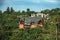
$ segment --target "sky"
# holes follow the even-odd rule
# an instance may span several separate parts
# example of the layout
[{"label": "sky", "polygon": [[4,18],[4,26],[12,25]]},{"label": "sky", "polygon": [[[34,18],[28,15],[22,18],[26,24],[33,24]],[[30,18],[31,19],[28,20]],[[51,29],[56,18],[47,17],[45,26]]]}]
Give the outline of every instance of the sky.
[{"label": "sky", "polygon": [[4,11],[8,8],[6,7],[13,7],[13,9],[17,11],[20,10],[20,11],[25,10],[28,8],[32,11],[34,11],[38,12],[42,10],[48,9],[59,8],[60,8],[60,0],[0,0],[0,10]]}]

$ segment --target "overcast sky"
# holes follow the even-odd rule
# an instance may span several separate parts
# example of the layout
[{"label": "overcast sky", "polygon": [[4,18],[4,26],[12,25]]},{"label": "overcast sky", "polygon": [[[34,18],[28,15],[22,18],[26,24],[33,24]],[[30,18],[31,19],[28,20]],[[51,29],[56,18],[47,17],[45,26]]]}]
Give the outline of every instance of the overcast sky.
[{"label": "overcast sky", "polygon": [[59,8],[60,8],[60,0],[0,0],[0,10],[2,10],[2,11],[6,10],[7,7],[13,7],[15,11],[16,9],[16,11],[21,10],[22,11],[23,10],[27,10],[25,9],[29,8],[34,11],[38,11],[36,12],[46,9]]}]

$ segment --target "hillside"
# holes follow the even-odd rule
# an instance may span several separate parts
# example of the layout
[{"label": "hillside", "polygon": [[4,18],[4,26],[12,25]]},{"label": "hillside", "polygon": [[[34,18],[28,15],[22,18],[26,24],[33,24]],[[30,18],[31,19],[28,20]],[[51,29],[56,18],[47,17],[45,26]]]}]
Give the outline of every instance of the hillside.
[{"label": "hillside", "polygon": [[[43,19],[44,24],[42,28],[38,27],[37,27],[33,29],[27,28],[23,29],[19,29],[18,24],[18,20],[17,16],[20,16],[22,18],[23,17],[27,17],[31,15],[32,13],[36,14],[38,12],[32,11],[30,11],[30,9],[26,11],[21,11],[23,12],[18,11],[16,12],[13,8],[10,10],[9,11],[9,6],[6,11],[2,12],[1,10],[0,13],[0,40],[57,40],[55,39],[60,40],[60,31],[59,33],[60,29],[60,8],[57,8],[49,10],[45,10],[41,11],[41,13],[48,14],[49,14],[50,18],[47,20],[48,19],[43,18],[42,21]],[[46,20],[48,21],[46,23],[45,19]]]}]

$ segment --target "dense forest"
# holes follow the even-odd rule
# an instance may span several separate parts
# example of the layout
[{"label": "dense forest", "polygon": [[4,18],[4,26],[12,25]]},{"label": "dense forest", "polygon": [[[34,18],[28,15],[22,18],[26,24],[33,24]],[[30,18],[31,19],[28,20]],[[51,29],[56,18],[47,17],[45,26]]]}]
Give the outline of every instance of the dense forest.
[{"label": "dense forest", "polygon": [[[26,11],[23,10],[22,12],[20,11],[16,11],[11,7],[10,9],[9,7],[5,10],[7,11],[2,12],[2,10],[0,10],[0,40],[60,40],[60,31],[59,33],[60,29],[60,8],[50,9],[52,10],[47,9],[39,12],[46,14],[49,14],[50,18],[48,20],[44,18],[43,18],[44,24],[42,28],[38,27],[37,27],[33,29],[27,28],[23,29],[19,29],[18,26],[18,20],[17,16],[25,17],[26,16],[27,17],[31,15],[32,13],[36,13],[34,14],[38,13],[34,11],[30,11],[30,10],[28,7]],[[47,22],[45,21],[44,20],[47,20]]]}]

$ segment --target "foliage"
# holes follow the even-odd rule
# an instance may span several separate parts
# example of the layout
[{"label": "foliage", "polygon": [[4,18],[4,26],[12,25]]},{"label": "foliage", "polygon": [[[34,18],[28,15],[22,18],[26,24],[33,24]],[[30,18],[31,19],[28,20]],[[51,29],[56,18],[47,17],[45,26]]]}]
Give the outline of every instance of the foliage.
[{"label": "foliage", "polygon": [[[31,13],[38,13],[34,11],[30,11],[30,9],[27,9],[27,11],[21,11],[23,12],[17,11],[19,12],[15,11],[14,10],[11,6],[11,11],[9,7],[8,6],[7,10],[2,13],[2,11],[0,11],[0,40],[55,40],[56,38],[56,27],[58,27],[58,35],[60,35],[59,32],[60,34],[59,30],[60,32],[60,11],[59,13],[60,9],[59,8],[53,9],[51,10],[48,10],[47,12],[47,10],[41,13],[45,13],[50,15],[50,19],[48,19],[46,23],[44,20],[47,20],[45,19],[44,19],[43,18],[44,24],[42,28],[38,27],[37,27],[33,29],[27,28],[23,29],[19,29],[18,26],[18,20],[17,16],[23,17],[27,17],[31,15]],[[58,36],[58,40],[59,40],[60,36]],[[53,11],[53,10],[54,10],[54,14]],[[48,13],[48,11],[49,11],[49,12]]]}]

